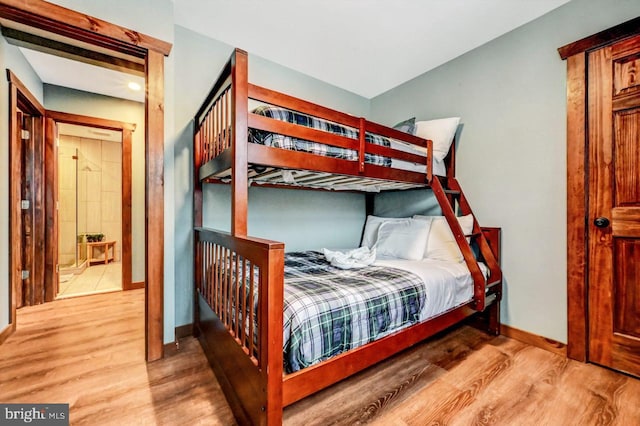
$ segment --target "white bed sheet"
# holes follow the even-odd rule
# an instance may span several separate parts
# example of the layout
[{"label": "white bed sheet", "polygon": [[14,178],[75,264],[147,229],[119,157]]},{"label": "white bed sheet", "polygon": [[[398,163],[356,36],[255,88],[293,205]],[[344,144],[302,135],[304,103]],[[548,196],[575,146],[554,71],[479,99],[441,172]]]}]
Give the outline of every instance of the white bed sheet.
[{"label": "white bed sheet", "polygon": [[[473,296],[473,280],[465,262],[461,263],[427,259],[417,261],[389,258],[382,258],[375,261],[374,265],[393,267],[411,272],[421,277],[426,287],[426,300],[424,309],[420,314],[420,321],[426,320],[472,300]],[[485,277],[488,275],[488,268],[482,263],[478,263]]]}]

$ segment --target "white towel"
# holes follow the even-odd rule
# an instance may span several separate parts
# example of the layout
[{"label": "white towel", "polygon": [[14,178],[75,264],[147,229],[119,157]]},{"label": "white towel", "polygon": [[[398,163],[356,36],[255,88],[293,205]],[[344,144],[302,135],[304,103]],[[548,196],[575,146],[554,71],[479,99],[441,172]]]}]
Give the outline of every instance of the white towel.
[{"label": "white towel", "polygon": [[323,251],[326,259],[333,266],[342,269],[348,269],[359,268],[371,265],[376,259],[376,251],[375,247],[370,250],[367,246],[347,251],[346,252],[329,250],[325,248]]}]

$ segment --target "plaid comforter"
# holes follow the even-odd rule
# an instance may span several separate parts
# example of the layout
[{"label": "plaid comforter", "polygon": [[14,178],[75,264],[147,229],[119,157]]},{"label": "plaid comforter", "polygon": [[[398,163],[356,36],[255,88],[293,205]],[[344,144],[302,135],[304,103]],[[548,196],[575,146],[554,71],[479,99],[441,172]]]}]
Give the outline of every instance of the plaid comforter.
[{"label": "plaid comforter", "polygon": [[[280,148],[297,151],[301,151],[324,156],[352,161],[358,161],[358,150],[332,146],[295,138],[287,136],[254,129],[250,129],[249,136],[250,142]],[[359,139],[359,130],[286,109],[273,106],[264,105],[254,109],[253,113],[274,119],[308,127],[354,139]],[[365,153],[365,163],[391,167],[391,159],[383,156]],[[365,138],[366,142],[387,147],[390,147],[390,140],[382,136],[366,133]]]},{"label": "plaid comforter", "polygon": [[425,302],[425,287],[421,278],[412,273],[398,269],[376,266],[352,270],[343,270],[331,266],[320,252],[294,252],[286,254],[285,262],[284,317],[284,368],[287,373],[296,371],[346,351],[360,346],[417,322]]}]

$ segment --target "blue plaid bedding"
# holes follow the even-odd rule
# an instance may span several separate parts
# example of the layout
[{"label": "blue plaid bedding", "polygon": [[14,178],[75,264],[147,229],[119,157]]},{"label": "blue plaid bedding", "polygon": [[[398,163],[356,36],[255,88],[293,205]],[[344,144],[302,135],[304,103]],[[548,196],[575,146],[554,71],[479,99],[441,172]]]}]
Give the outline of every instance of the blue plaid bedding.
[{"label": "blue plaid bedding", "polygon": [[343,270],[331,266],[320,252],[293,252],[285,255],[284,324],[284,369],[288,374],[370,342],[417,322],[425,302],[425,287],[421,278],[410,272],[392,268],[376,266],[352,270]]},{"label": "blue plaid bedding", "polygon": [[[324,156],[352,161],[358,161],[358,150],[332,146],[255,129],[250,129],[248,138],[251,142],[273,147],[310,153]],[[258,107],[251,112],[274,119],[308,127],[315,129],[332,133],[357,140],[359,136],[359,130],[324,120],[302,113],[274,106],[264,105]],[[365,153],[365,163],[391,167],[391,159],[383,156]],[[365,137],[366,142],[387,147],[391,146],[388,138],[366,132]]]}]

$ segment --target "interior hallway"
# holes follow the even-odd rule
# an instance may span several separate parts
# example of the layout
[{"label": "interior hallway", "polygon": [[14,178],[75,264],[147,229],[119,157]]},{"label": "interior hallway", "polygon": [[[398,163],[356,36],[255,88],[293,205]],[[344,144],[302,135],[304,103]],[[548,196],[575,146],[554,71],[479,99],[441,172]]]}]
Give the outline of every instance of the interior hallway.
[{"label": "interior hallway", "polygon": [[[468,326],[463,326],[429,340],[332,387],[301,401],[285,410],[285,425],[347,425],[369,423],[378,425],[473,424],[518,425],[640,425],[640,381],[593,365],[583,364],[505,337],[491,337]],[[60,300],[19,310],[17,331],[0,348],[0,402],[69,403],[71,424],[112,425],[234,425],[231,412],[197,341],[192,338],[182,340],[178,353],[147,365],[144,361],[144,289]]]}]

